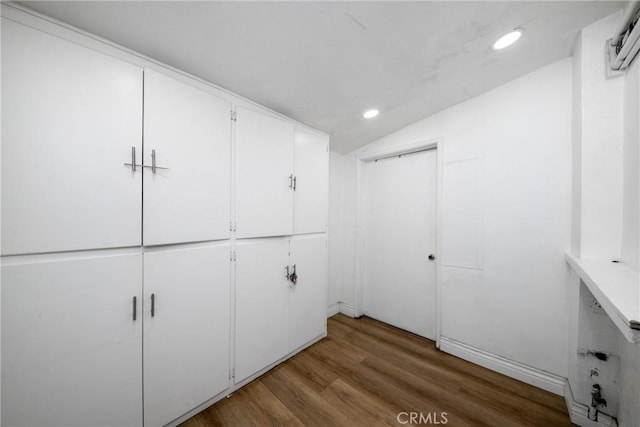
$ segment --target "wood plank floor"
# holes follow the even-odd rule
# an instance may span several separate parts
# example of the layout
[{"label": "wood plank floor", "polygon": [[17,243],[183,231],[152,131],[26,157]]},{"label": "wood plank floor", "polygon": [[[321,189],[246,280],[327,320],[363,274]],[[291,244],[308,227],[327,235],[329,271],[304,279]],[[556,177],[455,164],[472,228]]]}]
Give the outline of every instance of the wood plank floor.
[{"label": "wood plank floor", "polygon": [[[183,423],[181,427],[226,426],[265,426],[269,425],[302,426],[388,426],[413,425],[488,426],[571,426],[563,398],[475,365],[437,350],[434,343],[369,318],[353,319],[343,315],[336,315],[328,320],[328,337],[275,368],[232,395]],[[411,412],[415,413],[415,423],[410,422]]]}]

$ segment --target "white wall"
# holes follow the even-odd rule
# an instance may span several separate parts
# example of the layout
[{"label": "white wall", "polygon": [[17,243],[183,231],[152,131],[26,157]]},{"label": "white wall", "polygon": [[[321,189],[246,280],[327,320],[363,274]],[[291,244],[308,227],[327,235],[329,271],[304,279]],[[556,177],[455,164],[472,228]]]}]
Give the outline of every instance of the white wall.
[{"label": "white wall", "polygon": [[640,241],[640,157],[640,61],[635,61],[632,66],[627,72],[624,85],[624,146],[623,150],[624,156],[623,173],[624,171],[623,200],[622,254],[622,260],[638,272],[640,268],[640,255],[639,251]]},{"label": "white wall", "polygon": [[[573,50],[572,61],[572,95],[573,99],[572,108],[572,215],[571,252],[579,257],[581,244],[581,207],[582,203],[581,192],[581,175],[582,115],[582,38],[580,34],[576,40]],[[577,274],[572,271],[569,276],[568,297],[569,331],[567,344],[568,356],[568,373],[567,378],[572,379],[577,378],[578,373],[576,348],[578,348],[578,320],[581,307],[580,298],[581,281]]]},{"label": "white wall", "polygon": [[619,22],[621,14],[616,13],[584,28],[579,35],[581,44],[581,60],[575,65],[580,67],[581,81],[578,85],[580,101],[575,106],[574,114],[579,115],[580,149],[576,173],[580,173],[580,206],[573,207],[580,210],[580,241],[579,256],[586,259],[619,259],[621,244],[623,175],[621,166],[623,157],[623,117],[622,100],[624,79],[605,77],[604,51],[605,40],[611,37]]},{"label": "white wall", "polygon": [[[480,348],[486,351],[562,376],[566,376],[567,304],[565,287],[567,270],[563,257],[570,243],[571,145],[571,60],[567,59],[528,75],[480,97],[447,111],[444,118],[445,163],[480,152],[483,164],[482,184],[484,191],[484,269],[478,270],[444,267],[442,282],[442,335]],[[444,194],[450,189],[444,181]]]},{"label": "white wall", "polygon": [[582,175],[581,163],[582,153],[581,149],[582,143],[582,51],[582,36],[578,35],[573,49],[572,62],[572,68],[573,72],[572,83],[572,94],[573,98],[572,109],[572,219],[571,252],[579,257],[581,245],[582,201],[581,193],[582,183],[581,179]]},{"label": "white wall", "polygon": [[[483,216],[480,245],[484,255],[482,269],[442,267],[442,335],[536,368],[566,377],[567,306],[566,285],[567,268],[563,256],[570,243],[571,153],[571,60],[565,59],[407,127],[363,148],[359,153],[442,137],[446,163],[470,157],[481,157],[484,201],[479,210]],[[348,287],[343,294],[346,303],[354,305],[352,276],[341,281]],[[336,194],[337,177],[332,176],[332,203],[355,203],[355,199],[343,198]],[[350,236],[352,224],[336,224],[331,235],[335,240],[337,228]],[[456,190],[444,181],[444,193]]]},{"label": "white wall", "polygon": [[332,151],[330,159],[330,201],[329,224],[329,297],[328,306],[330,310],[336,310],[338,304],[344,305],[347,313],[352,313],[353,309],[355,274],[355,241],[356,219],[356,159],[355,155],[341,155]]}]

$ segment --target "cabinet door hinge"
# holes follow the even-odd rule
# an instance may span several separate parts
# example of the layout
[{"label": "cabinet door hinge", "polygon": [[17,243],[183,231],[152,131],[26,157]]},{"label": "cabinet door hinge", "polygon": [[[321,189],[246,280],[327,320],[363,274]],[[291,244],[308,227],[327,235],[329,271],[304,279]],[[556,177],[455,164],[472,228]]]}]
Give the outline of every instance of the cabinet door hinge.
[{"label": "cabinet door hinge", "polygon": [[237,255],[235,251],[231,251],[233,252],[230,252],[230,260],[232,261],[236,261],[237,259]]},{"label": "cabinet door hinge", "polygon": [[231,114],[231,121],[237,121],[237,116],[235,111],[231,111],[230,116]]}]

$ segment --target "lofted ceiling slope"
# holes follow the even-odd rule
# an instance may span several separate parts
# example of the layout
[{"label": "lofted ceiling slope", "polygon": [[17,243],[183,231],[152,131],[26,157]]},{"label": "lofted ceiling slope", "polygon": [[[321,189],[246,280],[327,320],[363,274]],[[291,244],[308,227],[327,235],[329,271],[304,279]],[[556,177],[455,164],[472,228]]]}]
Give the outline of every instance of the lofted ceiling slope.
[{"label": "lofted ceiling slope", "polygon": [[[348,152],[436,112],[478,95],[543,66],[569,56],[577,33],[583,27],[625,6],[626,2],[555,1],[551,2],[335,2],[290,2],[92,1],[26,1],[23,5],[186,71],[330,134],[334,151]],[[516,27],[524,28],[524,35],[519,43],[503,51],[492,51],[491,44],[502,34]],[[369,107],[377,107],[382,113],[373,120],[362,119],[362,112]]]}]

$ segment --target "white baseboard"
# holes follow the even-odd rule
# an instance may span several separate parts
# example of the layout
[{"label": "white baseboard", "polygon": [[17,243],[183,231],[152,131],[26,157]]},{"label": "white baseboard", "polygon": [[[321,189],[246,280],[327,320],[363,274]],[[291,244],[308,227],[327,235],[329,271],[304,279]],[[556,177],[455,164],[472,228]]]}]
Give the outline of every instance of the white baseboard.
[{"label": "white baseboard", "polygon": [[339,302],[328,307],[327,314],[327,318],[329,318],[339,313],[340,311],[339,306]]},{"label": "white baseboard", "polygon": [[561,396],[564,394],[565,378],[531,367],[485,351],[469,345],[444,337],[440,337],[440,350],[489,369],[500,373]]},{"label": "white baseboard", "polygon": [[339,312],[350,317],[355,317],[355,311],[353,306],[341,302],[340,304],[339,302]]},{"label": "white baseboard", "polygon": [[352,305],[346,304],[342,302],[337,303],[332,305],[328,308],[327,313],[327,317],[331,317],[339,313],[341,313],[353,318],[355,315],[355,311]]},{"label": "white baseboard", "polygon": [[617,422],[614,418],[602,413],[598,413],[598,417],[597,421],[590,420],[588,417],[588,406],[574,400],[574,396],[570,386],[569,381],[565,381],[564,392],[565,401],[571,422],[582,427],[614,427],[618,426]]}]

